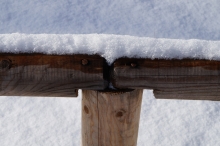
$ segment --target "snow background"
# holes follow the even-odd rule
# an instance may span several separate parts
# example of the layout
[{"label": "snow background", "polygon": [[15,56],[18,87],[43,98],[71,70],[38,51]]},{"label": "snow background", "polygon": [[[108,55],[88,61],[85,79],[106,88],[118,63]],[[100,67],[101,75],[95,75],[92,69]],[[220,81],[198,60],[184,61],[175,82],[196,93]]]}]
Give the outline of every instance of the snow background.
[{"label": "snow background", "polygon": [[[191,39],[206,40],[210,43],[220,40],[220,1],[216,0],[202,1],[204,0],[180,0],[176,1],[170,0],[129,0],[125,1],[121,0],[65,0],[61,1],[53,0],[21,0],[17,1],[11,0],[0,0],[0,34],[18,33],[31,34],[40,34],[44,33],[49,34],[104,34],[127,35],[139,37],[144,37],[174,39]],[[81,93],[78,98],[54,98],[0,97],[0,146],[76,146],[80,145],[81,137]],[[220,145],[220,103],[211,101],[156,100],[150,90],[145,90],[142,105],[138,142],[138,146],[173,146],[216,146]],[[210,52],[208,47],[206,53]]]}]

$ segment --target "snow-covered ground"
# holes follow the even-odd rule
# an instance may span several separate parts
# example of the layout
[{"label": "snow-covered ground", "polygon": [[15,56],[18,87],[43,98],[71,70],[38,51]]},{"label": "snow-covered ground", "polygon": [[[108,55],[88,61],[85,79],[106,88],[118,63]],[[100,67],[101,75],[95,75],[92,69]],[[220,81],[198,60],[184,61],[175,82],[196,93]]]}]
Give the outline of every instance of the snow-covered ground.
[{"label": "snow-covered ground", "polygon": [[[214,0],[205,1],[201,0],[180,0],[176,1],[172,0],[127,0],[126,2],[123,0],[64,0],[60,1],[54,0],[0,0],[0,50],[5,51],[13,49],[13,45],[17,46],[28,49],[32,46],[41,44],[43,43],[38,41],[39,44],[31,44],[30,40],[14,37],[7,40],[6,33],[10,37],[14,35],[24,35],[24,38],[29,34],[91,34],[101,36],[97,34],[108,34],[123,38],[146,39],[153,39],[155,49],[149,48],[149,53],[146,50],[147,43],[132,45],[136,53],[144,50],[146,54],[163,55],[169,58],[184,54],[191,57],[201,57],[209,59],[219,59],[220,54],[218,50],[220,35],[220,0]],[[75,146],[80,145],[81,119],[81,93],[78,98],[60,98],[14,97],[0,97],[0,146]],[[145,90],[142,107],[138,143],[139,146],[208,146],[216,146],[220,145],[220,103],[211,101],[156,100],[150,90]],[[128,39],[127,44],[115,43],[127,55],[132,52],[126,52],[125,46],[130,46],[132,39]],[[110,63],[113,55],[119,55],[114,53],[109,55],[105,51],[98,50],[105,54]],[[180,44],[185,44],[185,49],[179,49],[181,53],[171,52],[182,45]],[[176,41],[175,45],[167,45],[170,41]],[[48,52],[52,52],[55,50],[42,50]],[[109,51],[117,52],[117,46],[114,51],[109,49]],[[162,50],[167,47],[170,50]],[[30,41],[26,44],[26,40]],[[137,55],[143,57],[138,53]]]}]

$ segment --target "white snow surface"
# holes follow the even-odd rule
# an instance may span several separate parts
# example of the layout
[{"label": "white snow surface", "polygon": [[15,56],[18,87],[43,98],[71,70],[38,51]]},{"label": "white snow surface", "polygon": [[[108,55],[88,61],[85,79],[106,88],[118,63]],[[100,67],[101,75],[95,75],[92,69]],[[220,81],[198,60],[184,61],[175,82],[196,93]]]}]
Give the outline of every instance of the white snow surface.
[{"label": "white snow surface", "polygon": [[[99,53],[111,63],[116,58],[124,55],[131,56],[149,57],[156,58],[163,57],[167,58],[174,57],[178,58],[185,57],[190,57],[212,59],[219,59],[220,23],[220,0],[177,0],[125,0],[64,0],[60,1],[56,0],[0,0],[0,50],[17,52],[21,51],[37,51],[47,53],[72,53],[74,49],[83,53]],[[78,98],[49,98],[27,97],[0,97],[0,146],[79,146],[81,139],[81,92]],[[139,131],[138,146],[220,146],[220,103],[212,101],[168,100],[156,100],[151,90],[144,90]],[[77,48],[74,43],[69,42],[69,39],[79,43]],[[151,45],[147,50],[146,48]]]},{"label": "white snow surface", "polygon": [[152,38],[144,37],[137,37],[125,35],[118,35],[96,34],[43,34],[21,34],[17,33],[13,34],[0,34],[0,52],[27,53],[34,53],[57,54],[98,54],[105,58],[110,65],[115,59],[122,57],[151,58],[150,59],[160,58],[169,59],[175,58],[180,59],[186,58],[201,59],[207,59],[211,60],[215,59],[220,59],[220,41],[212,41],[193,39],[189,40],[177,39]]},{"label": "white snow surface", "polygon": [[27,34],[35,33],[40,34],[38,33],[81,34],[101,33],[104,34],[114,34],[151,37],[164,38],[195,39],[216,40],[220,40],[220,14],[220,4],[219,0],[177,0],[179,1],[171,0],[122,0],[64,0],[60,1],[56,0],[18,0],[20,1],[12,0],[0,0],[0,33],[29,33]]}]

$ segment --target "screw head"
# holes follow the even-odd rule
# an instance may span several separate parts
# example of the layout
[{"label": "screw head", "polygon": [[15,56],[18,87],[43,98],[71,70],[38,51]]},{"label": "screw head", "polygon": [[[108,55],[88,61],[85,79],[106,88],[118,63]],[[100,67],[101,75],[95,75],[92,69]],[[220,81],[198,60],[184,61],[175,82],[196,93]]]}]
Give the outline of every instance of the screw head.
[{"label": "screw head", "polygon": [[83,59],[81,62],[82,65],[88,65],[89,61],[87,59]]}]

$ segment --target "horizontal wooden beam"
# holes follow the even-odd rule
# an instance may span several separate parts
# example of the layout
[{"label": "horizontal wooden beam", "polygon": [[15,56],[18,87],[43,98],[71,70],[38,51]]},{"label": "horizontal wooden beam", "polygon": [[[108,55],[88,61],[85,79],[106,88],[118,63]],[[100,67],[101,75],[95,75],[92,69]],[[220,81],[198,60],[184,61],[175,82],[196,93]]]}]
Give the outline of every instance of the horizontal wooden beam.
[{"label": "horizontal wooden beam", "polygon": [[219,96],[220,82],[220,61],[219,61],[184,59],[181,60],[175,59],[170,60],[158,59],[153,60],[149,59],[125,58],[117,59],[110,68],[106,63],[105,59],[97,55],[59,55],[31,54],[23,53],[19,54],[5,53],[0,53],[0,96],[46,96],[69,97],[77,96],[77,89],[104,90],[108,88],[108,84],[112,83],[114,88],[120,89],[153,89],[156,98],[187,99],[220,100]]},{"label": "horizontal wooden beam", "polygon": [[97,55],[57,55],[31,54],[22,54],[2,53],[0,56],[0,96],[47,96],[70,97],[77,96],[77,89],[84,89],[103,90],[108,86],[108,82],[105,80],[103,75],[104,69],[105,60],[101,57]]},{"label": "horizontal wooden beam", "polygon": [[220,101],[220,87],[218,86],[205,86],[201,87],[196,87],[182,88],[164,89],[159,90],[155,89],[154,92],[154,94],[155,98],[160,99],[178,99],[195,100],[207,100]]},{"label": "horizontal wooden beam", "polygon": [[158,59],[153,60],[149,59],[122,58],[116,60],[112,66],[112,77],[111,81],[114,87],[121,89],[125,88],[136,89],[154,89],[154,93],[156,98],[184,99],[220,100],[220,61],[201,60],[185,59],[180,60],[174,59],[170,60]]}]

